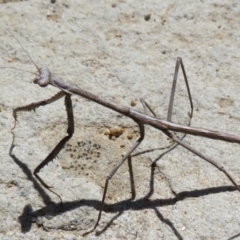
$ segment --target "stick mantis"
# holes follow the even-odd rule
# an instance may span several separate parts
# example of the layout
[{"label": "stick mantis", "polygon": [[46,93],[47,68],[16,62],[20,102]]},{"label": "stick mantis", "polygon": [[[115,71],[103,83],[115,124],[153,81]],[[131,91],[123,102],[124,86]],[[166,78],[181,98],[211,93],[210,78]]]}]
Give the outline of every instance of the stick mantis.
[{"label": "stick mantis", "polygon": [[[117,105],[78,87],[76,87],[57,78],[51,76],[50,70],[46,67],[38,67],[25,49],[15,36],[10,32],[23,49],[36,68],[38,73],[34,74],[38,76],[34,77],[33,83],[38,84],[41,88],[50,85],[59,89],[61,91],[51,98],[20,107],[18,107],[13,110],[14,123],[12,130],[16,127],[17,117],[17,112],[34,110],[38,107],[53,103],[63,97],[65,97],[65,103],[68,123],[67,134],[55,147],[50,153],[36,168],[33,173],[40,183],[47,189],[59,197],[60,201],[62,202],[60,195],[53,191],[50,186],[46,184],[42,178],[38,174],[42,168],[54,159],[73,135],[74,131],[74,120],[71,95],[76,95],[85,98],[130,118],[135,122],[136,122],[139,128],[140,136],[133,145],[106,176],[105,185],[102,197],[101,204],[97,220],[92,229],[84,233],[83,236],[87,235],[96,229],[100,221],[102,213],[109,182],[110,180],[125,161],[136,149],[144,139],[145,133],[144,125],[148,125],[162,132],[179,145],[185,148],[209,163],[224,173],[227,178],[228,178],[239,192],[240,188],[230,174],[226,171],[224,167],[193,148],[188,144],[184,142],[178,137],[174,135],[171,131],[179,132],[198,136],[235,143],[240,143],[240,137],[235,135],[210,130],[202,128],[191,127],[190,124],[193,114],[193,106],[191,94],[185,69],[182,59],[178,57],[176,63],[170,99],[168,109],[167,120],[164,120],[156,116],[154,112],[145,100],[141,97],[140,100],[144,108],[144,112],[137,111],[131,108]],[[171,121],[174,99],[179,69],[181,69],[183,74],[184,79],[188,94],[191,110],[189,115],[190,119],[188,126],[177,124]]]}]

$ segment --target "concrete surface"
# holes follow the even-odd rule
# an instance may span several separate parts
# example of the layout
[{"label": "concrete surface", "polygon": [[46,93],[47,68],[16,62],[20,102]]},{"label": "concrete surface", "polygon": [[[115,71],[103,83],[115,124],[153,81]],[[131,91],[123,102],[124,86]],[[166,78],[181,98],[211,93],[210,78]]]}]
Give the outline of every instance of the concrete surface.
[{"label": "concrete surface", "polygon": [[[213,129],[240,135],[240,74],[239,70],[240,50],[240,3],[231,0],[201,1],[156,1],[105,1],[101,0],[81,1],[77,0],[56,2],[34,0],[30,1],[0,1],[0,66],[35,72],[35,67],[9,30],[14,34],[37,64],[48,66],[52,72],[64,80],[121,105],[131,107],[131,101],[136,101],[135,109],[143,111],[138,97],[144,97],[159,116],[166,118],[167,110],[176,58],[183,58],[190,84],[195,110],[191,126]],[[75,134],[56,159],[41,170],[40,175],[64,199],[62,208],[56,196],[42,187],[32,174],[34,170],[66,133],[66,116],[63,99],[34,111],[19,113],[15,134],[14,148],[9,156],[12,139],[11,129],[14,123],[12,112],[14,108],[49,98],[59,91],[53,87],[41,88],[31,82],[35,75],[17,70],[1,68],[0,89],[1,162],[0,173],[0,239],[82,239],[81,235],[94,225],[97,217],[106,175],[137,138],[139,134],[136,124],[123,116],[77,96],[73,97],[75,120]],[[103,216],[97,230],[84,238],[89,239],[240,239],[240,195],[224,175],[212,166],[181,147],[175,149],[160,157],[171,143],[160,131],[146,127],[146,138],[136,151],[137,155],[132,157],[132,175],[126,162],[110,182]],[[240,185],[240,145],[189,136],[185,141],[226,167]],[[181,75],[178,83],[173,119],[176,123],[187,124],[189,107],[185,86]],[[110,139],[103,132],[116,125],[123,127],[125,132],[119,137]],[[158,158],[157,166],[151,174],[151,162]]]}]

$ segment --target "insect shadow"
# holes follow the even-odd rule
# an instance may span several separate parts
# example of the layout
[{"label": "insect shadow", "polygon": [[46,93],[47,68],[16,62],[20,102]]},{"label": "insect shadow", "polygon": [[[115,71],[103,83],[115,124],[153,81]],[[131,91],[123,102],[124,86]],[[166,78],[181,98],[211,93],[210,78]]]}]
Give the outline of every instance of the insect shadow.
[{"label": "insect shadow", "polygon": [[[104,203],[103,211],[107,213],[116,213],[102,229],[95,232],[95,235],[98,236],[105,232],[114,222],[118,218],[126,211],[130,210],[135,211],[150,209],[154,210],[156,217],[170,228],[177,239],[183,239],[183,238],[178,230],[171,221],[170,219],[165,218],[158,208],[165,206],[173,206],[178,202],[190,198],[196,198],[212,194],[215,194],[223,192],[231,192],[237,189],[233,186],[226,186],[202,189],[199,190],[185,191],[178,193],[174,193],[174,197],[166,199],[150,199],[154,192],[154,179],[155,173],[158,168],[156,161],[160,160],[164,155],[173,150],[177,146],[173,146],[163,153],[157,158],[153,162],[150,168],[149,191],[146,195],[139,199],[135,200],[136,192],[132,164],[132,160],[135,156],[129,157],[128,160],[129,177],[131,189],[131,198],[111,204]],[[36,222],[39,217],[49,216],[54,217],[66,212],[86,206],[91,207],[99,211],[101,205],[101,201],[94,199],[82,199],[73,201],[58,203],[52,202],[50,197],[43,187],[37,182],[28,166],[13,153],[15,136],[13,132],[13,140],[9,151],[9,155],[13,160],[15,164],[19,166],[19,167],[25,175],[27,179],[33,183],[33,186],[46,205],[46,206],[37,210],[33,210],[32,206],[29,204],[25,206],[21,214],[18,218],[23,233],[27,233],[31,230],[32,224]],[[68,225],[75,226],[76,230],[79,223],[76,221],[71,221]],[[143,153],[138,153],[137,155],[146,153],[143,150]]]}]

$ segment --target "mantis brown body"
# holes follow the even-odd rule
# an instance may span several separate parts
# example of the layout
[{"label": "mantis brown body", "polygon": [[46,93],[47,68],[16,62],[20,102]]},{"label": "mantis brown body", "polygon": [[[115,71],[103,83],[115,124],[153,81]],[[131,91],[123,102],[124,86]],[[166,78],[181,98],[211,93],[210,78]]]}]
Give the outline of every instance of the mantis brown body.
[{"label": "mantis brown body", "polygon": [[[84,234],[85,235],[91,232],[97,227],[100,220],[103,209],[109,181],[124,162],[133,152],[139,145],[143,141],[145,133],[144,126],[148,125],[161,131],[175,142],[185,148],[192,152],[214,166],[225,174],[227,178],[228,178],[239,192],[240,188],[230,174],[221,165],[194,149],[171,132],[172,131],[204,137],[219,140],[235,143],[240,143],[240,137],[238,136],[202,128],[198,128],[190,127],[190,123],[186,126],[181,125],[171,122],[172,111],[178,74],[179,68],[181,67],[186,85],[191,108],[190,117],[190,121],[193,114],[193,106],[191,94],[184,66],[181,58],[177,58],[176,65],[168,111],[167,120],[160,119],[155,114],[144,99],[140,99],[143,105],[145,112],[140,112],[128,107],[116,105],[87,91],[66,83],[59,79],[51,76],[51,73],[47,67],[43,67],[39,68],[33,61],[27,52],[23,48],[36,67],[38,71],[37,77],[32,81],[41,87],[45,87],[51,85],[61,90],[60,92],[51,98],[43,101],[32,103],[28,105],[16,108],[13,110],[13,114],[15,121],[13,129],[15,128],[17,119],[17,112],[22,111],[30,111],[44,105],[49,104],[65,96],[65,101],[68,123],[67,134],[57,145],[45,159],[37,167],[34,171],[35,176],[45,188],[57,195],[60,199],[62,201],[61,197],[50,188],[42,179],[38,174],[42,168],[54,159],[74,133],[74,120],[71,96],[74,94],[83,97],[103,106],[113,110],[130,118],[138,124],[140,133],[140,137],[138,139],[113,169],[107,175],[101,205],[96,223],[92,229]],[[151,115],[146,112],[150,111]],[[20,42],[16,39],[21,46]]]}]

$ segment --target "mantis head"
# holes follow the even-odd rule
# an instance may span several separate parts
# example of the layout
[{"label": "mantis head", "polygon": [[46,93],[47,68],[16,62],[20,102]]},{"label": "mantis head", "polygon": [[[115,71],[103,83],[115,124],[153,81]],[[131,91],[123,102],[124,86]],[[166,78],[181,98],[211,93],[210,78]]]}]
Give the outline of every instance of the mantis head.
[{"label": "mantis head", "polygon": [[46,67],[40,67],[42,68],[38,68],[39,74],[40,75],[38,75],[34,78],[33,83],[37,84],[42,87],[46,87],[49,83],[50,85],[51,75],[51,74],[48,68]]}]

